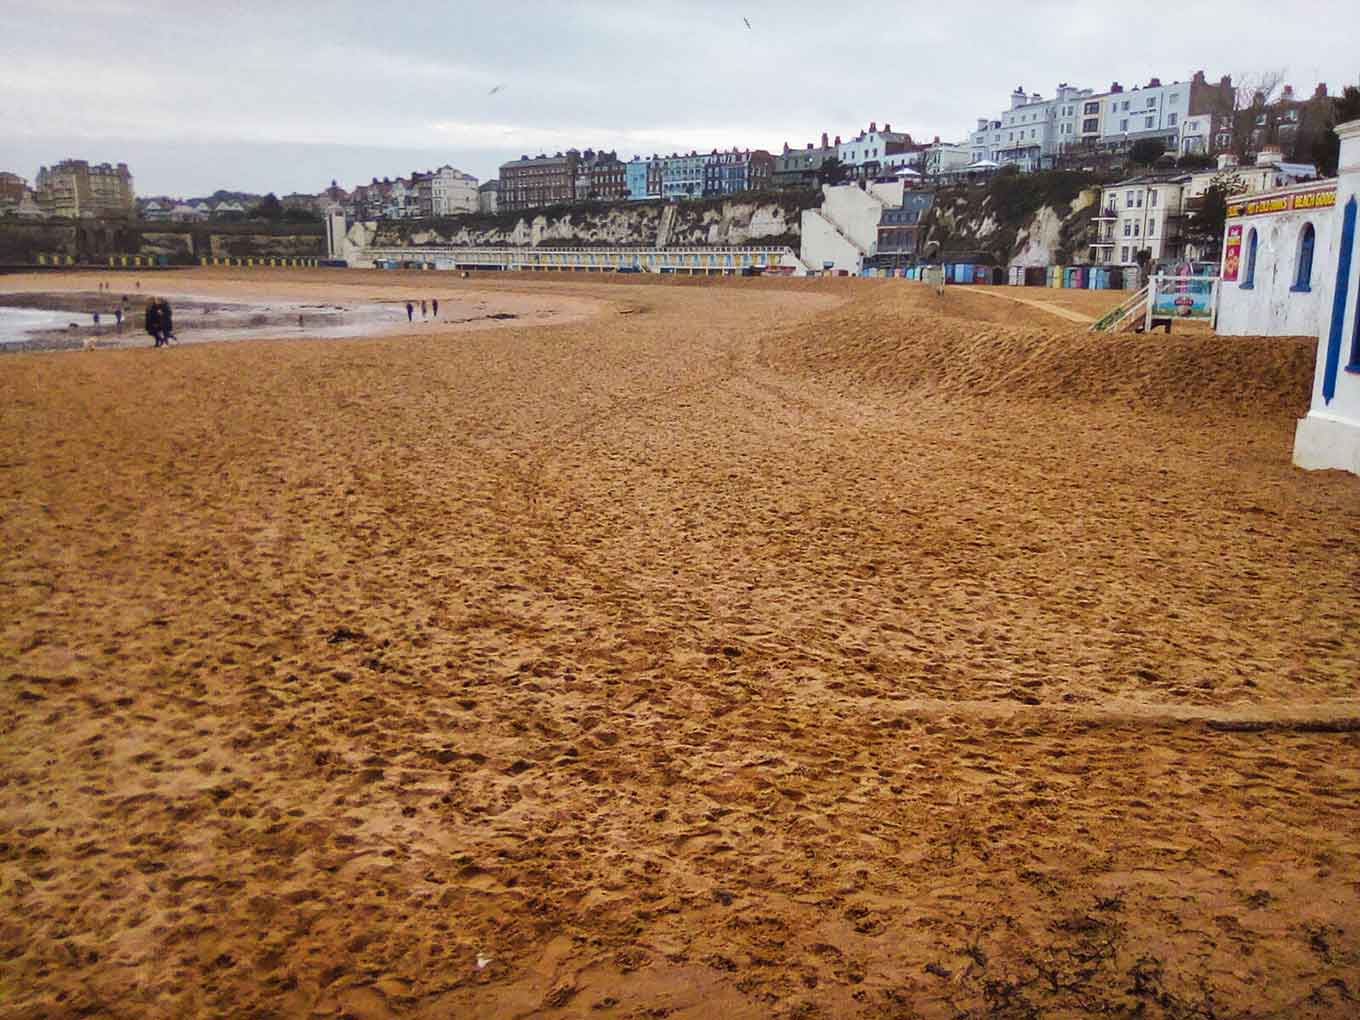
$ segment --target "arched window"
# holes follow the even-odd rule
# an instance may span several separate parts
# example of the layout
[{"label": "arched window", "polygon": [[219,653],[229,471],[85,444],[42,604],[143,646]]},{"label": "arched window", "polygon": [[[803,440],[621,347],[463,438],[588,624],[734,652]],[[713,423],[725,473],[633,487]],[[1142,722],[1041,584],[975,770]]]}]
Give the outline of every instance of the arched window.
[{"label": "arched window", "polygon": [[1254,274],[1256,263],[1258,236],[1256,228],[1252,228],[1248,234],[1244,274],[1240,285],[1241,289],[1252,289],[1254,285]]},{"label": "arched window", "polygon": [[1315,242],[1315,231],[1312,223],[1306,223],[1300,235],[1296,271],[1296,277],[1291,292],[1310,292],[1311,277]]}]

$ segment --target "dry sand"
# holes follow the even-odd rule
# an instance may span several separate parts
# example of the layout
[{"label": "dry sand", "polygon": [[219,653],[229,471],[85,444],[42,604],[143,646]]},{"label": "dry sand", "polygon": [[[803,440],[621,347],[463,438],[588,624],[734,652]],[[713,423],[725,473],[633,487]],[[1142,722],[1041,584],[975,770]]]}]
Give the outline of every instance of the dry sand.
[{"label": "dry sand", "polygon": [[[563,278],[449,282],[454,290],[595,303],[595,316],[569,325],[394,338],[21,355],[0,360],[0,664],[0,1017],[1308,1017],[1353,1017],[1360,1007],[1358,675],[1360,478],[1291,468],[1292,423],[1308,401],[1311,341],[1092,336],[1042,310],[892,281],[586,281]],[[296,278],[308,295],[404,296],[409,275],[331,272]],[[197,293],[233,293],[251,285],[209,272],[188,277]]]}]

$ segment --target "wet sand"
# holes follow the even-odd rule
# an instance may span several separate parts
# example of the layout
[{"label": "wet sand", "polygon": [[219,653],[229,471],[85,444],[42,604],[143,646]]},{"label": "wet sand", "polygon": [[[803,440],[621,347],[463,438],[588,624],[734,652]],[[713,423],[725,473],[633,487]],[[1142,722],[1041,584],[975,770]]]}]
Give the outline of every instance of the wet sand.
[{"label": "wet sand", "polygon": [[[292,270],[245,274],[211,273],[167,273],[130,280],[126,274],[82,273],[0,278],[0,352],[148,346],[153,342],[144,329],[145,303],[153,293],[172,304],[175,341],[180,344],[254,339],[347,338],[382,334],[401,329],[440,333],[493,326],[524,318],[534,324],[572,321],[597,313],[598,305],[586,299],[483,290],[464,286],[453,292],[440,286],[452,277],[426,275],[397,288],[399,294],[361,295],[341,289],[339,302],[329,295],[332,288],[305,283],[325,276],[303,276]],[[31,328],[25,315],[6,315],[14,309],[51,310],[56,321],[48,328]],[[115,322],[114,309],[125,311],[121,327]],[[112,289],[106,293],[95,288],[106,279]],[[407,300],[414,304],[410,319],[405,308]],[[93,312],[100,312],[101,324],[93,324]],[[436,313],[432,298],[441,302]]]},{"label": "wet sand", "polygon": [[[1360,643],[1360,478],[1291,468],[1292,424],[1308,403],[1312,342],[1179,336],[1097,338],[1043,310],[893,281],[589,281],[568,277],[450,282],[453,291],[590,303],[595,315],[569,324],[355,339],[21,355],[0,359],[0,665],[0,873],[4,880],[2,1017],[1352,1017],[1360,994],[1360,823]],[[287,285],[299,300],[405,299],[411,274],[307,274]],[[185,278],[224,297],[251,286],[208,272]]]}]

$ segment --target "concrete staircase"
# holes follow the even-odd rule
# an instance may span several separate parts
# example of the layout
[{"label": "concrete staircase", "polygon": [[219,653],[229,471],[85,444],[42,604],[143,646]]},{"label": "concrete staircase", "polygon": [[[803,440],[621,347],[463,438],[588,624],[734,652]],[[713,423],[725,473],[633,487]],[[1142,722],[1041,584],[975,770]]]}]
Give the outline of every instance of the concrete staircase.
[{"label": "concrete staircase", "polygon": [[664,207],[658,226],[656,241],[656,248],[663,248],[668,247],[678,210],[678,205],[672,201]]}]

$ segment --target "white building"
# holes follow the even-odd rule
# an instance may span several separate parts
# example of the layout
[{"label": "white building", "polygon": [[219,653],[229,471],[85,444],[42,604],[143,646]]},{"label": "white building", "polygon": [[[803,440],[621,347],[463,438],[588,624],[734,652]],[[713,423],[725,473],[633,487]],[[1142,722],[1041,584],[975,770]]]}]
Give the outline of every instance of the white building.
[{"label": "white building", "polygon": [[[838,145],[837,156],[842,165],[852,169],[855,176],[873,176],[887,166],[900,167],[909,165],[908,157],[916,157],[914,144],[909,133],[891,131],[891,125],[886,123],[881,131],[874,122],[870,122],[868,129]],[[888,160],[895,157],[895,162],[889,164]]]},{"label": "white building", "polygon": [[[1360,253],[1357,249],[1357,203],[1360,199],[1360,119],[1337,126],[1336,131],[1341,140],[1339,171],[1332,210],[1316,209],[1316,221],[1319,233],[1315,254],[1316,302],[1319,310],[1318,349],[1311,406],[1307,416],[1297,424],[1293,458],[1295,465],[1310,469],[1342,469],[1360,475]],[[1330,218],[1330,245],[1324,248],[1321,232],[1324,216]]]},{"label": "white building", "polygon": [[1186,188],[1185,196],[1187,200],[1203,196],[1216,181],[1227,186],[1231,194],[1250,194],[1310,181],[1319,177],[1315,165],[1283,162],[1279,146],[1267,146],[1258,156],[1254,165],[1239,166],[1235,156],[1225,154],[1218,157],[1218,169],[1194,172]]},{"label": "white building", "polygon": [[971,147],[966,144],[943,143],[937,137],[932,143],[926,146],[922,161],[922,172],[929,176],[936,176],[963,169],[973,161]]},{"label": "white building", "polygon": [[1059,83],[1053,98],[1046,99],[1038,93],[1027,94],[1022,86],[1017,88],[1010,96],[1010,108],[993,119],[981,118],[968,140],[969,164],[993,161],[1003,165],[1012,164],[1027,172],[1052,166],[1056,154],[1079,141],[1087,103],[1091,101],[1092,90],[1077,88],[1066,83]]},{"label": "white building", "polygon": [[1113,91],[1102,98],[1101,143],[1110,145],[1136,141],[1143,138],[1161,138],[1169,151],[1179,151],[1182,123],[1190,111],[1191,84],[1180,82],[1164,85],[1155,77],[1145,86],[1125,91]]},{"label": "white building", "polygon": [[1335,266],[1339,244],[1335,221],[1336,181],[1306,183],[1240,197],[1229,204],[1221,269],[1217,332],[1230,335],[1316,335],[1319,327],[1324,287],[1320,279],[1320,266]]},{"label": "white building", "polygon": [[432,200],[432,215],[437,216],[446,216],[479,211],[478,178],[446,165],[431,173],[430,177]]},{"label": "white building", "polygon": [[1096,218],[1097,238],[1091,247],[1093,264],[1135,266],[1139,250],[1148,249],[1154,261],[1180,258],[1184,254],[1181,228],[1184,220],[1183,191],[1191,176],[1184,173],[1142,175],[1102,188],[1099,208]]}]

